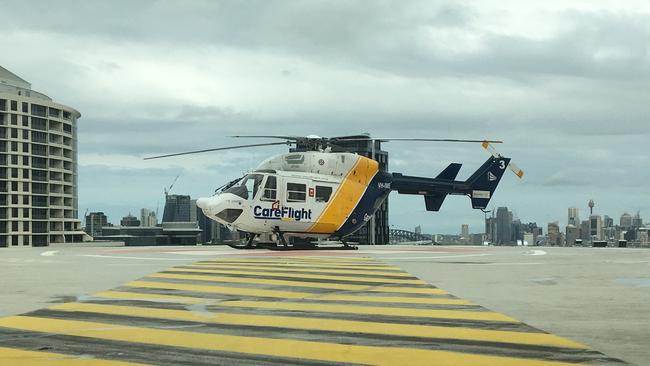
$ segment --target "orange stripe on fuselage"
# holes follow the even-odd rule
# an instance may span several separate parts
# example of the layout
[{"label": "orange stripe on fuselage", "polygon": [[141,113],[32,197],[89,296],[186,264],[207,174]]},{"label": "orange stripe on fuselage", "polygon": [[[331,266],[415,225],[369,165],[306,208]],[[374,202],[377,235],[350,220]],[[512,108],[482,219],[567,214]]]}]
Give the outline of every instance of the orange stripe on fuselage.
[{"label": "orange stripe on fuselage", "polygon": [[341,227],[357,205],[366,190],[368,185],[378,171],[378,163],[374,160],[361,156],[359,156],[357,161],[341,183],[329,204],[326,207],[315,223],[309,230],[309,232],[316,233],[334,233]]}]

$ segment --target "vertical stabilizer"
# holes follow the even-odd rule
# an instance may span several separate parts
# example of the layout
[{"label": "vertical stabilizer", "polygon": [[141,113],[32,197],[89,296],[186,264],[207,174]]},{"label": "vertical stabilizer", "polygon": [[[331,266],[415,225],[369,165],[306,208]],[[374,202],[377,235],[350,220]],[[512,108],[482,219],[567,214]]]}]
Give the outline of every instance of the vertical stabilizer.
[{"label": "vertical stabilizer", "polygon": [[472,203],[472,207],[476,209],[482,209],[486,208],[498,185],[510,161],[510,158],[500,157],[490,157],[466,182],[471,188],[470,196]]}]

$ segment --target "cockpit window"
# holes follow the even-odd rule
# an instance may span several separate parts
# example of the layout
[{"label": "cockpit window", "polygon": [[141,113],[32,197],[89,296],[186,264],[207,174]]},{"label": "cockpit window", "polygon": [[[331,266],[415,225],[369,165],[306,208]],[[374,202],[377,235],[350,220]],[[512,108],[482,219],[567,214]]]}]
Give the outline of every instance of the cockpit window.
[{"label": "cockpit window", "polygon": [[275,176],[271,175],[270,174],[267,178],[264,188],[262,197],[260,198],[263,200],[271,201],[275,201],[277,197],[277,181]]},{"label": "cockpit window", "polygon": [[240,181],[226,189],[222,192],[231,193],[236,195],[242,198],[252,200],[256,195],[259,189],[259,187],[263,179],[263,174],[249,174],[244,176]]}]

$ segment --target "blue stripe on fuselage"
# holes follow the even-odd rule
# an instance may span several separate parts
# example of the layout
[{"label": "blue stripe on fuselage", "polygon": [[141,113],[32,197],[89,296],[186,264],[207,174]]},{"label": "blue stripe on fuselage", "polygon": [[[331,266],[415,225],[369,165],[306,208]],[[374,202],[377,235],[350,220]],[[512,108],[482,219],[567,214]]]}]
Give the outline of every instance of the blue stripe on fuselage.
[{"label": "blue stripe on fuselage", "polygon": [[332,236],[340,238],[349,235],[360,229],[368,221],[373,218],[372,216],[385,200],[391,191],[390,185],[392,181],[392,175],[388,173],[379,171],[371,181],[359,202],[345,222]]}]

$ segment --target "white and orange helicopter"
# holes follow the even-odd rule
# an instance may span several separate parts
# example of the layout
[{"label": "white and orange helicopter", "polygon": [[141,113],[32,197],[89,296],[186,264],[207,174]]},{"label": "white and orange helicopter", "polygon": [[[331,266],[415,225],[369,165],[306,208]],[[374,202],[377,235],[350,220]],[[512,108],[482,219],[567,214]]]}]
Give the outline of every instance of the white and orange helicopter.
[{"label": "white and orange helicopter", "polygon": [[[231,146],[155,156],[144,159],[154,159],[216,151],[278,145],[300,146],[303,151],[286,153],[271,157],[264,161],[253,171],[217,189],[211,197],[199,198],[196,203],[209,218],[230,228],[248,233],[247,243],[235,248],[256,248],[255,238],[263,234],[269,234],[275,243],[275,248],[299,249],[286,243],[289,237],[338,240],[343,243],[342,249],[356,249],[346,242],[345,238],[359,229],[370,220],[392,191],[404,194],[423,195],[427,211],[438,211],[447,195],[468,195],[474,209],[485,209],[493,195],[507,167],[522,179],[524,172],[500,154],[489,144],[503,141],[423,138],[372,138],[366,135],[327,138],[313,135],[305,136],[231,136],[237,138],[257,138],[280,139],[284,141]],[[371,143],[374,150],[375,141],[415,141],[479,143],[493,155],[465,181],[455,180],[462,164],[452,163],[435,178],[409,176],[381,171],[373,153],[371,158],[348,152],[333,152],[339,145],[362,140]]]}]

